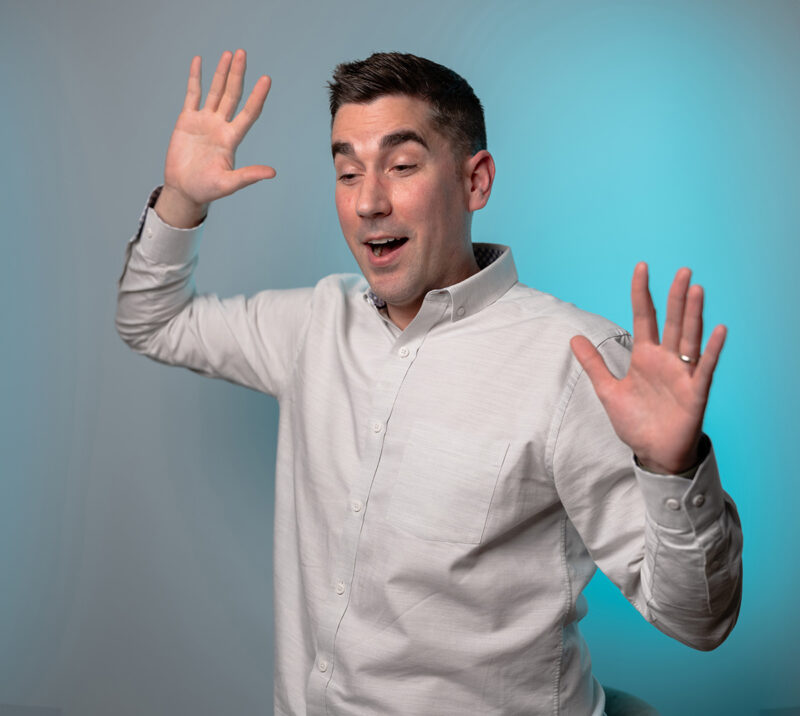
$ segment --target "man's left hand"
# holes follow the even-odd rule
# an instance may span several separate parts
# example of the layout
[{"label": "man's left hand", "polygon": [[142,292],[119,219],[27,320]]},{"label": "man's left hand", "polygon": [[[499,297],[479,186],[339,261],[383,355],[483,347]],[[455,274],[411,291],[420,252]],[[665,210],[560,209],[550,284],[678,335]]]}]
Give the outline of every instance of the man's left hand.
[{"label": "man's left hand", "polygon": [[697,284],[689,287],[691,272],[687,267],[678,271],[670,289],[663,337],[660,343],[655,310],[648,286],[648,266],[641,261],[635,268],[632,283],[633,329],[633,346],[630,365],[625,377],[619,380],[612,375],[598,351],[585,336],[576,336],[571,339],[571,349],[587,374],[617,434],[633,450],[643,468],[657,473],[678,474],[697,466],[703,418],[712,378],[726,335],[726,326],[716,325],[707,342],[705,352],[700,354],[703,326],[703,288]]}]

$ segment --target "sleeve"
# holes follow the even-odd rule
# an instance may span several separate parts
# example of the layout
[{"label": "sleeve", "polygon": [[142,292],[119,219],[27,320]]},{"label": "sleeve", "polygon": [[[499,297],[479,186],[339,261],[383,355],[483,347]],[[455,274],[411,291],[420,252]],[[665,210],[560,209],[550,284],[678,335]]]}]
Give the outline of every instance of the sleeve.
[{"label": "sleeve", "polygon": [[222,299],[214,294],[197,294],[192,276],[198,260],[198,248],[205,222],[192,229],[178,229],[163,223],[153,208],[161,190],[158,186],[151,194],[140,218],[137,232],[127,243],[124,269],[118,281],[116,325],[119,336],[134,350],[164,364],[183,366],[202,375],[221,379],[279,397],[288,383],[310,317],[312,288],[264,291],[247,298],[241,295]]},{"label": "sleeve", "polygon": [[[617,586],[642,615],[664,633],[696,649],[711,650],[723,642],[737,620],[741,598],[742,570],[742,531],[734,501],[722,489],[713,447],[705,435],[703,439],[707,454],[692,477],[653,474],[639,467],[629,448],[617,436],[588,378],[575,360],[576,367],[564,393],[564,410],[558,425],[552,462],[553,476],[568,517],[595,563]],[[612,373],[619,378],[625,375],[630,358],[630,336],[626,334],[601,341],[598,348]]]}]

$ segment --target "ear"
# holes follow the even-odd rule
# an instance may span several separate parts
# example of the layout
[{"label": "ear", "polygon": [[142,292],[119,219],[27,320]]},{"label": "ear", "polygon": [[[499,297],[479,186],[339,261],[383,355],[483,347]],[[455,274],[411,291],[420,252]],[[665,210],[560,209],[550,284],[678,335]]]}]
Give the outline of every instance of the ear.
[{"label": "ear", "polygon": [[465,188],[467,192],[467,203],[469,211],[475,211],[484,207],[488,201],[491,191],[495,174],[495,166],[493,158],[487,150],[480,150],[465,162]]}]

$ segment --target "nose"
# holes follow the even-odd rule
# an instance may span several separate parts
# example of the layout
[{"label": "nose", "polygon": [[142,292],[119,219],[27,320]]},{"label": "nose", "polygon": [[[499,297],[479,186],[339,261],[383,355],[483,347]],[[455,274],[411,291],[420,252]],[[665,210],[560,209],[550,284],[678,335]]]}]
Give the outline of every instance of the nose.
[{"label": "nose", "polygon": [[387,215],[391,213],[391,203],[387,192],[384,186],[380,176],[372,175],[365,175],[359,186],[359,191],[356,203],[356,212],[363,218],[374,218]]}]

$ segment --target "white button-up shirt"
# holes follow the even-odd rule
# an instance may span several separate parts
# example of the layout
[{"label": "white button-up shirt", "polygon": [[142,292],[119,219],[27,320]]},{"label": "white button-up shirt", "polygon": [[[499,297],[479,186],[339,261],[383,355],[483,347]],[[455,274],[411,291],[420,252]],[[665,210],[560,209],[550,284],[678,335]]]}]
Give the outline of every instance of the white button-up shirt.
[{"label": "white button-up shirt", "polygon": [[275,395],[280,405],[275,508],[275,713],[289,715],[603,714],[604,694],[595,679],[578,623],[588,609],[582,593],[598,565],[646,619],[671,636],[700,649],[714,648],[729,633],[739,612],[741,533],[734,503],[721,487],[712,449],[692,478],[653,475],[639,468],[627,447],[617,438],[586,375],[572,355],[568,340],[579,332],[593,341],[616,376],[626,373],[631,345],[630,335],[609,321],[519,283],[509,248],[476,243],[480,272],[456,285],[429,292],[414,320],[400,332],[360,275],[332,275],[310,288],[261,292],[249,298],[197,294],[192,278],[202,226],[192,230],[171,229],[148,207],[130,243],[119,285],[117,331],[132,348],[154,359]]}]

